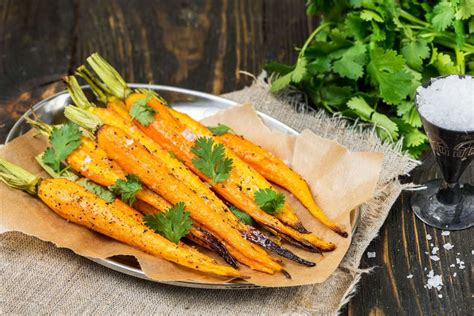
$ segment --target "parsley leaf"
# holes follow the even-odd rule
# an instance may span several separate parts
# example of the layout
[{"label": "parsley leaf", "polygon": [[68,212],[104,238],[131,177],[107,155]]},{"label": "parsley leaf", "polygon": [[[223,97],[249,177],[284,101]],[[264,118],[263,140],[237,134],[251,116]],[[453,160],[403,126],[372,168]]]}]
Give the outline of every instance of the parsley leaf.
[{"label": "parsley leaf", "polygon": [[56,172],[61,173],[61,162],[65,160],[71,152],[79,146],[81,142],[81,137],[82,133],[77,125],[68,122],[59,128],[54,127],[49,137],[49,140],[51,147],[47,148],[42,157],[42,161]]},{"label": "parsley leaf", "polygon": [[113,202],[115,199],[115,195],[110,191],[106,188],[93,182],[86,179],[82,179],[76,183],[80,185],[89,191],[95,194],[99,197],[109,203]]},{"label": "parsley leaf", "polygon": [[181,238],[187,234],[191,228],[193,223],[190,217],[189,212],[185,211],[185,205],[183,202],[179,202],[164,212],[152,215],[148,215],[144,216],[144,221],[145,225],[152,229],[174,243],[178,244]]},{"label": "parsley leaf", "polygon": [[151,107],[147,105],[148,101],[153,97],[150,93],[149,95],[134,102],[129,112],[132,118],[132,119],[136,119],[141,124],[144,126],[147,126],[151,124],[154,120],[154,115],[157,111]]},{"label": "parsley leaf", "polygon": [[380,96],[388,103],[391,104],[397,103],[403,100],[411,91],[411,83],[413,76],[404,69],[405,63],[403,57],[397,55],[395,51],[389,50],[384,51],[382,48],[377,47],[372,51],[370,53],[370,58],[371,60],[367,66],[367,71],[370,76],[371,82],[374,86],[378,88]]},{"label": "parsley leaf", "polygon": [[453,6],[450,2],[446,1],[442,1],[433,8],[431,20],[433,27],[438,31],[444,31],[447,27],[451,25],[454,17],[455,13]]},{"label": "parsley leaf", "polygon": [[430,56],[430,50],[428,46],[428,42],[423,39],[417,39],[407,43],[402,47],[401,52],[407,63],[410,67],[416,70],[422,70],[422,61]]},{"label": "parsley leaf", "polygon": [[267,188],[265,189],[260,189],[254,193],[255,202],[261,209],[270,214],[274,214],[280,209],[284,206],[285,201],[285,197],[283,193],[279,192],[275,192],[272,188]]},{"label": "parsley leaf", "polygon": [[219,136],[224,134],[227,133],[232,130],[231,128],[226,125],[220,123],[219,122],[217,126],[207,126],[207,127],[215,136]]},{"label": "parsley leaf", "polygon": [[121,195],[121,200],[130,205],[133,205],[136,200],[136,195],[142,188],[141,184],[137,176],[130,174],[126,176],[126,180],[118,179],[115,184],[108,188],[117,195]]},{"label": "parsley leaf", "polygon": [[251,225],[253,224],[253,220],[250,215],[242,211],[236,207],[232,205],[229,208],[232,213],[241,221],[245,224],[247,225]]},{"label": "parsley leaf", "polygon": [[225,156],[225,148],[223,144],[215,144],[213,138],[199,137],[196,140],[194,145],[190,151],[196,155],[192,160],[193,165],[200,170],[203,174],[212,179],[213,183],[223,182],[228,178],[232,167],[233,160]]},{"label": "parsley leaf", "polygon": [[360,43],[356,43],[351,47],[346,50],[342,55],[341,59],[338,60],[333,63],[333,70],[337,73],[344,77],[355,80],[363,76],[364,72],[364,67],[366,63],[366,46]]},{"label": "parsley leaf", "polygon": [[472,16],[474,15],[474,0],[461,0],[459,3],[457,13],[456,11],[455,17],[456,19],[461,20],[467,19]]}]

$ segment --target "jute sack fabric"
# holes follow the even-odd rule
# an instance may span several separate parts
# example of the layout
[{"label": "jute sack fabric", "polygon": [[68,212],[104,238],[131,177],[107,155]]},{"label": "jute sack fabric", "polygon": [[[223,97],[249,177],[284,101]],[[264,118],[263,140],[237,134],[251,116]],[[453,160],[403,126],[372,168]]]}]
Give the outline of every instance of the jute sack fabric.
[{"label": "jute sack fabric", "polygon": [[299,131],[308,128],[320,136],[336,140],[352,151],[383,151],[385,155],[383,168],[374,198],[362,206],[361,221],[350,247],[340,266],[330,278],[322,284],[295,288],[228,291],[181,288],[156,283],[135,278],[110,270],[77,255],[66,249],[58,249],[53,245],[19,233],[10,232],[0,236],[1,314],[8,314],[148,314],[171,314],[175,315],[192,314],[214,315],[231,314],[302,314],[335,315],[356,292],[356,286],[364,271],[359,269],[360,259],[371,240],[375,238],[391,207],[402,190],[402,186],[397,179],[399,175],[407,174],[417,163],[401,153],[399,144],[382,144],[372,130],[357,128],[343,119],[308,110],[302,102],[288,92],[284,95],[274,96],[269,93],[267,84],[259,79],[250,87],[223,96],[241,103],[250,102],[260,111],[270,115]]}]

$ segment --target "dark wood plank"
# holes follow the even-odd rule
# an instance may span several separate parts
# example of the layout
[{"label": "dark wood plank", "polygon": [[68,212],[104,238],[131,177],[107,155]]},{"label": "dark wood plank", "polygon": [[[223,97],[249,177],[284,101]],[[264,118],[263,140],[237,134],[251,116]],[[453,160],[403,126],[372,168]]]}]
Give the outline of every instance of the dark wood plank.
[{"label": "dark wood plank", "polygon": [[[353,315],[367,314],[440,315],[472,315],[472,253],[473,248],[472,237],[472,229],[454,232],[450,232],[449,236],[442,236],[442,231],[427,226],[416,217],[411,209],[410,200],[410,192],[404,192],[393,207],[377,239],[369,246],[368,251],[376,253],[376,258],[369,258],[365,255],[362,260],[362,267],[376,267],[373,273],[364,276],[361,280],[359,294],[348,304],[347,313]],[[416,183],[422,183],[428,180],[442,177],[432,154],[428,152],[423,159],[423,165],[414,170],[412,180]],[[427,275],[431,269],[436,274],[441,275],[444,285],[440,291],[424,288],[427,281]],[[462,183],[474,183],[474,165],[471,165],[461,178]],[[440,247],[439,253],[440,261],[432,261],[425,252],[432,253],[433,246]],[[466,269],[461,270],[456,263],[456,257],[465,262]],[[455,246],[450,250],[444,250],[443,245],[448,242]],[[427,240],[427,235],[431,236],[433,240]],[[407,278],[411,273],[414,278]]]},{"label": "dark wood plank", "polygon": [[72,51],[72,35],[75,18],[72,1],[37,1],[33,0],[17,1],[0,1],[0,45],[1,49],[0,66],[0,142],[4,141],[7,132],[12,126],[15,120],[29,108],[32,104],[61,90],[60,78],[68,72]]}]

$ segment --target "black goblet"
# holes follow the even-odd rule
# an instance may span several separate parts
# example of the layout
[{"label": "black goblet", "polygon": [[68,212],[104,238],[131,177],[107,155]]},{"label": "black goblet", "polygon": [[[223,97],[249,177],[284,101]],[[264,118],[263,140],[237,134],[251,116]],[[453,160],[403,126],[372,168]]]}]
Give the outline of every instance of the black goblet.
[{"label": "black goblet", "polygon": [[[474,225],[474,186],[467,184],[459,185],[459,179],[474,157],[474,130],[465,131],[448,129],[435,125],[420,113],[424,128],[429,140],[432,149],[441,170],[444,179],[438,179],[432,180],[424,184],[426,189],[414,192],[411,199],[412,208],[415,213],[422,221],[431,226],[447,230],[460,230],[468,228]],[[434,78],[422,86],[429,87],[434,81],[447,77]],[[418,93],[414,101],[419,108]],[[464,75],[458,75],[462,78],[469,77]],[[453,112],[457,106],[453,103]]]}]

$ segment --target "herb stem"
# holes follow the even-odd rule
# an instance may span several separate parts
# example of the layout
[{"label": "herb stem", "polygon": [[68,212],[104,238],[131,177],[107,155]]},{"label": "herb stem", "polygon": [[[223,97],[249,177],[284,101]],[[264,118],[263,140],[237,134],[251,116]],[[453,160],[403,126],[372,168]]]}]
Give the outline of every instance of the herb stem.
[{"label": "herb stem", "polygon": [[400,15],[403,19],[404,18],[409,21],[420,25],[426,27],[430,26],[430,24],[422,20],[417,18],[409,13],[402,9],[400,11]]},{"label": "herb stem", "polygon": [[312,41],[315,36],[322,30],[327,27],[334,24],[335,23],[330,22],[326,22],[321,24],[313,31],[304,44],[299,54],[299,56],[303,56],[305,51]]}]

